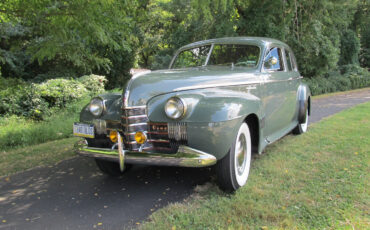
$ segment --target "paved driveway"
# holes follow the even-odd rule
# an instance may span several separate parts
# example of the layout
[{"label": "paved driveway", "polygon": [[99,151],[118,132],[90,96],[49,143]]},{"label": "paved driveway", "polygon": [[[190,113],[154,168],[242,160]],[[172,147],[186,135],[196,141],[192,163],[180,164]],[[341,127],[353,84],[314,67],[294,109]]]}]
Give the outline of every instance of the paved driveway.
[{"label": "paved driveway", "polygon": [[[212,174],[209,168],[196,169],[163,167],[136,166],[123,177],[116,179],[108,177],[99,172],[93,160],[79,157],[61,162],[57,166],[37,168],[13,175],[9,178],[0,178],[0,222],[0,229],[120,229],[135,226],[137,222],[144,220],[153,211],[171,202],[181,201],[192,193],[194,186],[208,182]],[[311,121],[316,122],[325,117],[362,102],[370,101],[370,89],[362,91],[317,99],[313,100]]]}]

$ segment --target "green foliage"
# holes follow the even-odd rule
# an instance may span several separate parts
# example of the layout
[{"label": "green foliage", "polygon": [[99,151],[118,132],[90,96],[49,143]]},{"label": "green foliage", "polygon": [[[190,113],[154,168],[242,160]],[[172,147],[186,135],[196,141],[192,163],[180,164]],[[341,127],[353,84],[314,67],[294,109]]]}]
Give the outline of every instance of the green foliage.
[{"label": "green foliage", "polygon": [[[41,119],[49,114],[49,106],[47,102],[41,98],[41,95],[37,91],[34,85],[30,85],[23,83],[24,84],[15,85],[0,91],[0,115],[8,115],[15,114],[15,115],[28,117],[36,119]],[[4,82],[4,80],[1,81]]]},{"label": "green foliage", "polygon": [[99,94],[103,92],[104,91],[104,87],[107,82],[107,79],[103,76],[97,75],[93,75],[93,74],[91,75],[86,75],[81,77],[76,80],[81,83],[82,83],[87,90],[88,91],[89,91],[91,95]]},{"label": "green foliage", "polygon": [[362,67],[364,67],[370,69],[370,1],[368,0],[359,0],[357,10],[355,14],[354,19],[351,26],[356,32],[359,36],[361,45],[360,56],[359,60]]},{"label": "green foliage", "polygon": [[52,79],[40,84],[35,86],[37,93],[48,103],[50,107],[56,107],[60,108],[65,106],[69,102],[78,99],[87,94],[87,90],[82,83],[79,82],[79,81],[63,79]]},{"label": "green foliage", "polygon": [[[358,1],[310,0],[299,1],[295,0],[262,1],[254,0],[243,1],[237,0],[201,1],[190,0],[184,1],[175,0],[171,1],[161,1],[147,1],[148,17],[155,20],[146,20],[145,33],[142,51],[151,51],[140,56],[139,64],[152,68],[167,67],[170,60],[169,56],[179,47],[188,43],[209,38],[232,36],[253,36],[277,38],[286,42],[292,47],[295,52],[300,70],[304,76],[312,77],[325,74],[336,68],[341,54],[350,56],[351,62],[346,61],[342,64],[353,64],[358,50],[356,43],[358,39],[356,34],[349,34],[348,29],[352,22],[358,6]],[[351,46],[356,49],[351,50]]]},{"label": "green foliage", "polygon": [[341,51],[339,64],[342,65],[355,64],[359,64],[360,43],[360,39],[359,39],[354,31],[350,30],[343,32],[343,34],[341,40]]},{"label": "green foliage", "polygon": [[253,36],[277,38],[289,44],[295,53],[300,71],[303,75],[309,77],[322,76],[337,69],[340,65],[356,64],[360,63],[362,67],[369,68],[370,52],[370,0],[282,0],[270,1],[248,0],[206,0],[202,1],[194,0],[116,0],[102,1],[92,0],[56,0],[24,1],[0,1],[0,69],[3,76],[20,78],[40,83],[53,78],[71,78],[84,75],[95,74],[107,76],[106,88],[122,87],[130,76],[129,71],[132,66],[154,69],[167,68],[175,49],[188,43],[211,38],[233,36]]},{"label": "green foliage", "polygon": [[71,77],[89,74],[93,72],[106,75],[113,81],[128,75],[129,70],[133,62],[130,56],[134,56],[134,47],[136,39],[132,37],[134,23],[132,17],[135,11],[136,1],[98,1],[83,0],[67,1],[63,0],[57,1],[50,0],[32,1],[19,1],[0,2],[0,66],[4,77],[20,77],[26,79],[38,77],[44,79],[52,77]]},{"label": "green foliage", "polygon": [[21,80],[7,79],[0,77],[1,88],[0,89],[0,115],[14,115],[26,117],[38,120],[44,120],[54,112],[61,108],[65,108],[68,104],[76,101],[84,97],[94,95],[104,91],[104,85],[107,81],[104,76],[91,75],[87,76],[84,76],[76,80],[72,79],[52,79],[40,84],[31,83],[27,83]]},{"label": "green foliage", "polygon": [[311,90],[312,95],[317,95],[339,91],[343,91],[360,88],[370,87],[370,72],[356,65],[346,65],[336,71],[331,72],[321,77],[309,78],[304,78],[304,80],[309,86]]},{"label": "green foliage", "polygon": [[0,150],[3,151],[13,148],[23,146],[28,146],[69,137],[72,135],[72,123],[78,121],[81,108],[89,102],[90,98],[89,96],[85,96],[77,101],[67,104],[63,110],[58,110],[58,112],[46,117],[44,121],[36,121],[20,116],[8,116],[0,118]]}]

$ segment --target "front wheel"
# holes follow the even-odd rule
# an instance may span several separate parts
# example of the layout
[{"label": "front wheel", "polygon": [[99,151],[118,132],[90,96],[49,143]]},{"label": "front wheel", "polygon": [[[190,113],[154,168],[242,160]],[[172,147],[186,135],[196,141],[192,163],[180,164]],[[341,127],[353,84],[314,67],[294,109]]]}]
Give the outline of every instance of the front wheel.
[{"label": "front wheel", "polygon": [[226,156],[223,159],[219,160],[216,166],[216,171],[220,188],[227,192],[232,192],[245,185],[248,179],[251,162],[251,136],[249,128],[247,124],[243,123],[240,127],[237,134],[236,139],[232,145],[230,150]]},{"label": "front wheel", "polygon": [[113,177],[117,177],[123,175],[126,171],[130,169],[132,165],[126,164],[125,163],[125,168],[123,172],[120,171],[120,168],[118,163],[116,162],[99,159],[95,159],[97,165],[100,170],[104,173],[108,175]]}]

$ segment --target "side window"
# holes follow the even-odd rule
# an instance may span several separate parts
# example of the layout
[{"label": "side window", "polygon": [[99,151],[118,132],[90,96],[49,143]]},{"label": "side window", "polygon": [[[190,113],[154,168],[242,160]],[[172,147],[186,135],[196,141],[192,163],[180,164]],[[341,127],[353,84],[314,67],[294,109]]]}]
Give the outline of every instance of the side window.
[{"label": "side window", "polygon": [[273,71],[284,71],[284,67],[282,55],[282,51],[280,48],[276,47],[272,48],[271,48],[264,60],[264,67],[266,70]]},{"label": "side window", "polygon": [[285,54],[287,66],[287,70],[290,71],[292,71],[293,68],[292,67],[291,56],[289,51],[285,49]]}]

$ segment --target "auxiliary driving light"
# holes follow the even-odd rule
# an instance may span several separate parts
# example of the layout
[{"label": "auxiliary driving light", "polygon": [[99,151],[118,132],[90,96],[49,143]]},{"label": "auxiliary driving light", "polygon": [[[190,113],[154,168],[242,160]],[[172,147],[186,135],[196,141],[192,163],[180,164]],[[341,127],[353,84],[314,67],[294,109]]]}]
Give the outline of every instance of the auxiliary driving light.
[{"label": "auxiliary driving light", "polygon": [[142,132],[138,131],[140,132],[136,132],[135,135],[135,141],[139,144],[144,144],[146,142],[147,138],[146,134]]},{"label": "auxiliary driving light", "polygon": [[111,130],[113,131],[110,131],[109,137],[112,142],[115,143],[118,141],[118,135],[117,131]]}]

